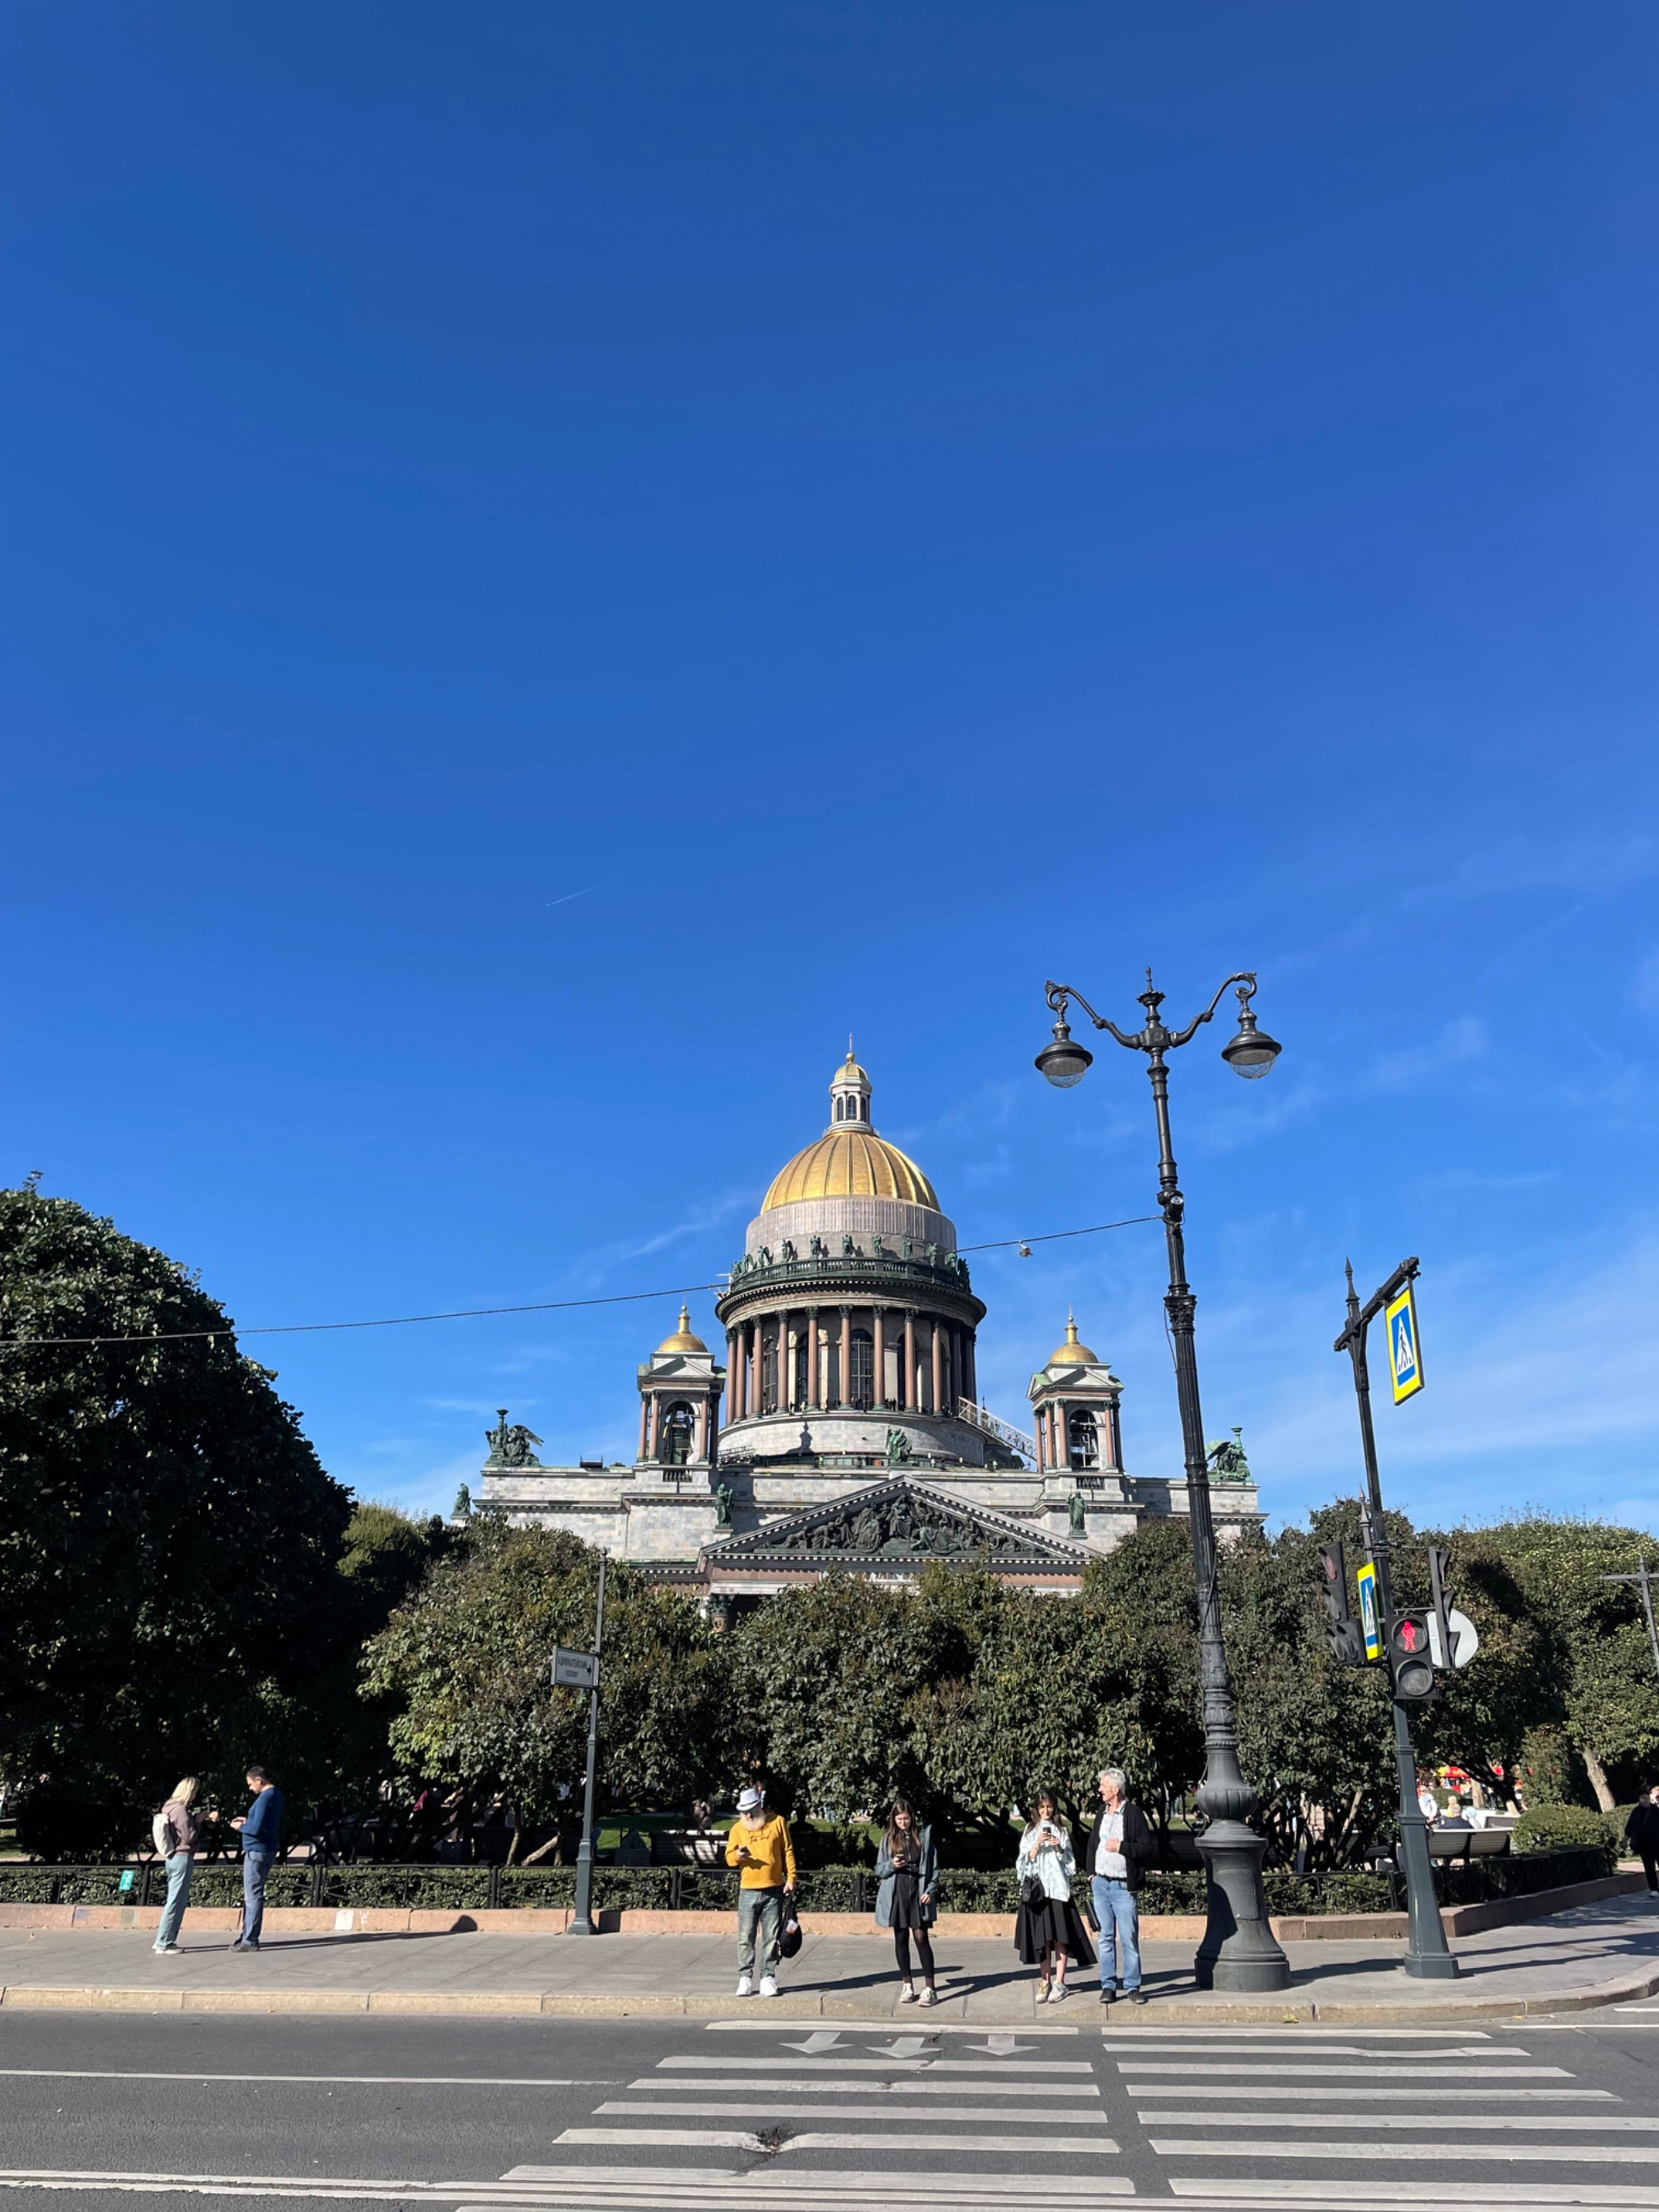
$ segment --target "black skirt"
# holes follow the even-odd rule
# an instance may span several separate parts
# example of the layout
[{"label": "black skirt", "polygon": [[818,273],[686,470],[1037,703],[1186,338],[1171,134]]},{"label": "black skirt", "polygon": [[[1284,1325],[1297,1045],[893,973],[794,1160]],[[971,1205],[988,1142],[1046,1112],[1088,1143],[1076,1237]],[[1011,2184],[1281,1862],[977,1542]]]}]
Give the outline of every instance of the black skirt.
[{"label": "black skirt", "polygon": [[920,1900],[919,1881],[916,1871],[911,1867],[896,1867],[894,1870],[889,1925],[894,1928],[920,1929],[927,1925]]},{"label": "black skirt", "polygon": [[1041,1964],[1049,1947],[1060,1948],[1079,1967],[1094,1965],[1097,1957],[1083,1920],[1069,1899],[1048,1898],[1041,1906],[1018,1905],[1015,1935],[1017,1955],[1025,1965]]}]

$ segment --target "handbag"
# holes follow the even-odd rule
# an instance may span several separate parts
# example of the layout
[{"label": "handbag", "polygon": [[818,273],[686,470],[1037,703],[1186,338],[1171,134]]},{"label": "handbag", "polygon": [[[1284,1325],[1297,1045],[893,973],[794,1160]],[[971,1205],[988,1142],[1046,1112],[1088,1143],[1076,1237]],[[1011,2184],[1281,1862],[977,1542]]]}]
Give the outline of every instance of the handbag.
[{"label": "handbag", "polygon": [[782,1959],[792,1959],[800,1951],[803,1941],[803,1934],[797,1914],[791,1909],[781,1933],[778,1947],[779,1956]]},{"label": "handbag", "polygon": [[1047,1905],[1048,1895],[1042,1877],[1035,1873],[1022,1877],[1018,1892],[1018,1901],[1021,1907],[1031,1911],[1039,1911]]}]

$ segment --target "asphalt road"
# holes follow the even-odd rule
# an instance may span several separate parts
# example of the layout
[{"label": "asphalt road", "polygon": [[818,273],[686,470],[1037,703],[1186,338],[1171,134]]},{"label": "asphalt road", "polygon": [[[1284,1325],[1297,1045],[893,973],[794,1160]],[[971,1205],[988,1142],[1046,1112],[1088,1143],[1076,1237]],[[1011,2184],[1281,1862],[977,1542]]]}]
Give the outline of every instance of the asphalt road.
[{"label": "asphalt road", "polygon": [[1079,2000],[1044,2028],[1002,2031],[890,2021],[866,2029],[757,2014],[737,2022],[226,2016],[0,2010],[0,2183],[20,2202],[130,2209],[135,2193],[180,2209],[250,2197],[289,2208],[312,2204],[651,2208],[653,2212],[749,2203],[816,2212],[902,2203],[989,2212],[1119,2206],[1132,2195],[1202,2208],[1463,2203],[1659,2207],[1659,2003],[1557,2025],[1532,2021],[1472,2032],[1133,2027]]}]

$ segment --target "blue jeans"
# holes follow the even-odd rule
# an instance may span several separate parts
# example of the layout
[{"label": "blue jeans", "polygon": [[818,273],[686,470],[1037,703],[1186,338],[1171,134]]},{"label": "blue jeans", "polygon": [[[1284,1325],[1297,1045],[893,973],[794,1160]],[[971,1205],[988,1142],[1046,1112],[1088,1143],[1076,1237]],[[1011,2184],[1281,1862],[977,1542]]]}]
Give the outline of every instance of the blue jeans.
[{"label": "blue jeans", "polygon": [[194,1863],[192,1851],[182,1851],[168,1856],[165,1862],[167,1874],[167,1891],[155,1938],[156,1948],[161,1948],[176,1943],[188,1899]]},{"label": "blue jeans", "polygon": [[270,1849],[252,1846],[243,1849],[244,1917],[239,1941],[258,1947],[262,1926],[265,1881],[273,1854]]},{"label": "blue jeans", "polygon": [[783,1892],[781,1887],[738,1889],[739,1972],[750,1972],[754,1964],[758,1925],[762,1976],[775,1974],[778,1960],[778,1948],[781,1929]]},{"label": "blue jeans", "polygon": [[1139,1990],[1141,1980],[1137,1900],[1122,1881],[1096,1875],[1091,1879],[1091,1896],[1100,1929],[1100,1978],[1102,1989],[1114,1988],[1115,1949],[1121,1948],[1121,1987],[1127,1995]]}]

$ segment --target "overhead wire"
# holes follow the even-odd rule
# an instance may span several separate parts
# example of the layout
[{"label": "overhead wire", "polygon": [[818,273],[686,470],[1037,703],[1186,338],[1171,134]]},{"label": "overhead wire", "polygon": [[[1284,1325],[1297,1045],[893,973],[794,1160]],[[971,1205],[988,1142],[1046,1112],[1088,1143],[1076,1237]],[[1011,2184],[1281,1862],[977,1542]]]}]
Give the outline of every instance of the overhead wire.
[{"label": "overhead wire", "polygon": [[[241,1326],[229,1322],[185,1330],[92,1336],[0,1336],[0,1348],[70,1347],[158,1343],[283,1334],[326,1333],[415,1325],[459,1319],[570,1310],[690,1296],[704,1291],[724,1294],[731,1285],[723,1279],[635,1292],[340,1322]],[[1017,1248],[1024,1255],[1034,1243],[1078,1237],[1157,1220],[1158,1216],[1137,1217],[1062,1231],[992,1241],[957,1249],[965,1253]]]}]

